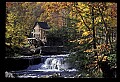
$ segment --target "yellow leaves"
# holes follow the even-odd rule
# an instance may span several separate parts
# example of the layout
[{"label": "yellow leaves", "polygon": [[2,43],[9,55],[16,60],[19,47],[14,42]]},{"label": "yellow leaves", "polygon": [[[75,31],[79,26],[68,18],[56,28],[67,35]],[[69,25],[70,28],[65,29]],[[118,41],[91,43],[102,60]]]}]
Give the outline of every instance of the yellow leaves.
[{"label": "yellow leaves", "polygon": [[88,65],[84,67],[88,68],[94,67],[98,64],[95,63],[91,64]]},{"label": "yellow leaves", "polygon": [[90,31],[86,31],[81,35],[83,36],[87,36],[92,33]]},{"label": "yellow leaves", "polygon": [[92,49],[87,49],[89,50],[83,51],[88,53],[92,52]]},{"label": "yellow leaves", "polygon": [[69,17],[72,18],[73,14],[72,10],[69,14]]},{"label": "yellow leaves", "polygon": [[79,26],[79,30],[82,26],[81,27],[82,23],[80,22],[76,24],[77,26],[78,28]]},{"label": "yellow leaves", "polygon": [[98,16],[97,18],[96,16],[95,23],[96,24],[100,22],[102,22],[102,20],[100,16]]},{"label": "yellow leaves", "polygon": [[83,44],[87,42],[88,43],[92,42],[94,40],[92,38],[88,38],[86,39],[79,39],[70,41],[68,41],[72,43],[76,42],[80,44]]},{"label": "yellow leaves", "polygon": [[76,42],[74,41],[68,41],[72,43],[72,42]]},{"label": "yellow leaves", "polygon": [[107,60],[107,56],[104,56],[102,60],[102,61],[106,61]]},{"label": "yellow leaves", "polygon": [[16,19],[16,16],[12,13],[8,14],[7,13],[8,17],[7,18],[9,22],[14,22],[14,19]]},{"label": "yellow leaves", "polygon": [[82,44],[86,41],[84,39],[80,39],[80,41],[78,38],[77,40],[69,41],[73,43],[76,42],[80,43],[78,44]]},{"label": "yellow leaves", "polygon": [[94,58],[98,61],[103,60],[101,61],[106,61],[108,56],[94,56]]},{"label": "yellow leaves", "polygon": [[93,63],[86,66],[87,68],[94,67],[99,64],[97,63],[100,61],[102,61],[103,62],[107,60],[107,56],[93,56],[95,57],[92,57],[96,59],[92,62]]},{"label": "yellow leaves", "polygon": [[91,10],[87,7],[82,10],[85,12],[89,12]]},{"label": "yellow leaves", "polygon": [[105,21],[109,21],[109,18],[104,18]]},{"label": "yellow leaves", "polygon": [[36,2],[37,4],[41,4],[41,2]]},{"label": "yellow leaves", "polygon": [[107,53],[110,49],[110,45],[109,44],[105,45],[107,44],[100,44],[102,45],[97,45],[97,49],[101,50],[100,51],[100,52],[107,51]]},{"label": "yellow leaves", "polygon": [[85,32],[81,35],[84,36],[88,36],[89,35],[88,32]]},{"label": "yellow leaves", "polygon": [[78,2],[78,7],[80,8],[84,8],[85,6],[86,5],[81,2]]},{"label": "yellow leaves", "polygon": [[44,3],[43,8],[44,9],[49,12],[54,12],[58,11],[67,7],[67,4],[63,2],[46,2],[48,3]]},{"label": "yellow leaves", "polygon": [[93,38],[89,40],[89,42],[90,44],[93,40]]},{"label": "yellow leaves", "polygon": [[78,6],[85,6],[80,2],[78,2]]},{"label": "yellow leaves", "polygon": [[97,64],[98,61],[93,61],[94,64]]},{"label": "yellow leaves", "polygon": [[84,39],[80,39],[79,41],[78,39],[79,44],[83,44],[84,43]]},{"label": "yellow leaves", "polygon": [[117,19],[110,19],[113,21],[110,21],[110,25],[108,26],[113,27],[117,27]]},{"label": "yellow leaves", "polygon": [[106,61],[107,60],[107,56],[95,56],[93,57],[97,60],[95,60],[90,64],[86,65],[86,68],[96,67],[94,66],[98,65],[98,62],[102,60],[102,62]]},{"label": "yellow leaves", "polygon": [[88,6],[81,2],[78,2],[78,6],[76,7],[78,7],[80,11],[85,13],[85,12],[89,13],[90,10]]},{"label": "yellow leaves", "polygon": [[69,42],[74,42],[72,43],[77,42],[80,44],[83,44],[85,41],[85,39],[81,39],[79,40],[79,39],[71,41]]},{"label": "yellow leaves", "polygon": [[83,22],[78,22],[80,23],[77,23],[78,30],[81,31],[86,31],[86,27]]},{"label": "yellow leaves", "polygon": [[76,39],[78,40],[73,40],[68,42],[74,43],[75,42],[79,42],[81,40]]}]

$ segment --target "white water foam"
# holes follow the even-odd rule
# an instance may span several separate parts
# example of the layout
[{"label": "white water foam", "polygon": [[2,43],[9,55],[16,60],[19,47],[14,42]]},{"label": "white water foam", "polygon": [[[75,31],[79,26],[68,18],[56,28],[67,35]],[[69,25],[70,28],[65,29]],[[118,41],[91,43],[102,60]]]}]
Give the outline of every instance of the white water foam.
[{"label": "white water foam", "polygon": [[36,78],[41,76],[48,75],[55,73],[66,73],[62,75],[64,75],[68,73],[68,74],[72,74],[72,72],[76,72],[78,70],[74,69],[70,69],[70,67],[71,67],[69,63],[66,62],[66,56],[67,58],[69,54],[65,54],[67,55],[55,55],[49,56],[51,55],[47,56],[42,56],[43,60],[44,59],[46,60],[42,63],[35,65],[30,65],[27,69],[23,70],[26,71],[24,75],[24,73],[18,77],[21,78]]}]

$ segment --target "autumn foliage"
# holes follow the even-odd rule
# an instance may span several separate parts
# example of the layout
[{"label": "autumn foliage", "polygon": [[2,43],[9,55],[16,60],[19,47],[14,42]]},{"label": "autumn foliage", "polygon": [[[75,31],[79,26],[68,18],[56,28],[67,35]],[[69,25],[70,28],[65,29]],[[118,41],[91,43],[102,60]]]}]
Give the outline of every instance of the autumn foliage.
[{"label": "autumn foliage", "polygon": [[[102,61],[106,61],[107,57],[111,57],[111,54],[116,54],[117,48],[116,50],[117,40],[117,3],[111,2],[6,2],[6,31],[5,35],[6,39],[6,44],[12,46],[16,46],[21,47],[27,44],[26,40],[32,29],[33,25],[36,21],[45,22],[47,22],[52,29],[58,29],[57,33],[54,30],[50,32],[52,36],[52,32],[55,36],[62,36],[64,41],[64,45],[70,47],[69,51],[74,52],[79,52],[73,57],[72,55],[74,61],[82,61],[83,58],[85,61],[84,65],[82,64],[78,64],[78,68],[85,67],[88,65],[87,68],[90,67],[95,67],[96,65],[95,61],[99,62],[97,61],[102,58],[99,57],[103,57]],[[90,59],[94,59],[95,56],[96,60],[94,61]],[[84,54],[84,55],[80,57],[80,54]],[[75,34],[73,32],[74,30]],[[92,62],[87,62],[90,61]]]}]

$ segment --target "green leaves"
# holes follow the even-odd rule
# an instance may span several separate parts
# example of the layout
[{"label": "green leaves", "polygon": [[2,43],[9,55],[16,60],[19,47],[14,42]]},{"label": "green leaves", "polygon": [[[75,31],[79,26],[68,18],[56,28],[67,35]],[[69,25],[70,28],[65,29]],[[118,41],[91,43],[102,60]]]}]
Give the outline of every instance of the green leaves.
[{"label": "green leaves", "polygon": [[111,67],[116,68],[117,66],[116,62],[117,64],[117,58],[116,54],[110,54],[107,59],[110,61],[109,63]]}]

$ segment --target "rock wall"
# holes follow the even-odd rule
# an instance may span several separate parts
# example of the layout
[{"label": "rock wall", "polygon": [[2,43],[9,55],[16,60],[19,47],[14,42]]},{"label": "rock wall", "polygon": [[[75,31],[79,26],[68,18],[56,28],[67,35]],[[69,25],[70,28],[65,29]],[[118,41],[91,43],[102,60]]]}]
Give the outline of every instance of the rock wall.
[{"label": "rock wall", "polygon": [[22,70],[26,69],[29,65],[39,64],[41,62],[41,58],[40,57],[34,58],[27,58],[21,57],[23,58],[18,58],[8,57],[10,58],[5,58],[5,71],[13,71]]}]

